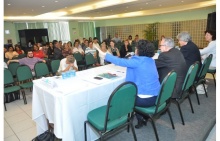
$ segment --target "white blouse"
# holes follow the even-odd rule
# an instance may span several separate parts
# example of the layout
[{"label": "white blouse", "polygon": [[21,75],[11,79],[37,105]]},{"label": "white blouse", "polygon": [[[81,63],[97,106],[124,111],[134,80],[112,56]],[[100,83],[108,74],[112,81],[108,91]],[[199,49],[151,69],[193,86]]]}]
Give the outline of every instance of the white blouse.
[{"label": "white blouse", "polygon": [[208,45],[208,46],[203,49],[200,50],[200,53],[202,57],[202,59],[204,59],[210,55],[211,54],[213,54],[212,63],[211,61],[210,67],[216,67],[216,41],[211,41]]}]

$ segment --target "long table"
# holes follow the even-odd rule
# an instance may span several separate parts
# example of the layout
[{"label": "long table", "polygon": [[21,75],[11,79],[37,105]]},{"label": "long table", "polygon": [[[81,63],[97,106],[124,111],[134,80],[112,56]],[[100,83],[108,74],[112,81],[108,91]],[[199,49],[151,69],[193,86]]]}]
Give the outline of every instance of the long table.
[{"label": "long table", "polygon": [[[52,86],[47,84],[43,81],[45,78],[34,80],[33,92],[32,109],[32,119],[36,122],[38,135],[49,129],[48,128],[47,120],[48,118],[49,122],[54,124],[54,133],[57,138],[62,138],[63,141],[84,141],[84,121],[86,121],[88,112],[96,108],[107,104],[108,99],[113,90],[119,85],[125,81],[126,68],[111,64],[109,65],[103,66],[95,68],[77,72],[75,77],[64,80],[61,78],[54,77],[50,79],[57,83]],[[93,78],[98,75],[106,72],[114,73],[119,76],[113,79],[107,79],[97,80]],[[98,136],[90,127],[87,132],[88,140],[94,140],[98,138]]]}]

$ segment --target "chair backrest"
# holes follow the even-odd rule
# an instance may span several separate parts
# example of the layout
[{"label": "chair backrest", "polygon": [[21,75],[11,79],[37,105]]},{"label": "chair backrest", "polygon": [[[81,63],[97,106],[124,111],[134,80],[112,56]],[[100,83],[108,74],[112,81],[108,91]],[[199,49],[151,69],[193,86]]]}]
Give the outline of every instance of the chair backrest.
[{"label": "chair backrest", "polygon": [[14,81],[12,74],[9,70],[10,69],[4,69],[4,85],[10,84],[15,82]]},{"label": "chair backrest", "polygon": [[91,65],[95,64],[95,60],[93,55],[91,53],[87,53],[86,55],[85,53],[85,61],[87,66],[90,65]]},{"label": "chair backrest", "polygon": [[106,113],[105,124],[104,129],[106,132],[108,122],[111,122],[115,120],[125,116],[127,117],[129,113],[132,113],[134,109],[135,105],[135,103],[137,92],[137,87],[135,83],[131,82],[125,82],[121,84],[112,92],[108,101]]},{"label": "chair backrest", "polygon": [[77,62],[79,61],[83,61],[83,58],[81,53],[79,52],[75,52],[73,55]]},{"label": "chair backrest", "polygon": [[201,78],[205,78],[205,76],[211,63],[213,55],[211,53],[204,61],[202,65],[198,74],[198,78],[201,79]]},{"label": "chair backrest", "polygon": [[8,68],[14,77],[15,75],[16,77],[16,70],[19,65],[19,63],[17,62],[11,62],[8,66]]},{"label": "chair backrest", "polygon": [[51,64],[52,73],[56,73],[59,68],[60,64],[60,60],[53,60],[52,59]]},{"label": "chair backrest", "polygon": [[192,86],[195,80],[196,76],[199,66],[199,62],[195,62],[197,63],[192,64],[188,70],[187,74],[186,74],[184,82],[182,86],[182,92],[186,91],[187,90]]},{"label": "chair backrest", "polygon": [[23,54],[19,54],[17,58],[20,59],[21,59],[27,56],[25,53]]},{"label": "chair backrest", "polygon": [[49,75],[49,71],[47,65],[45,63],[39,62],[40,63],[36,63],[34,67],[35,73],[36,78],[39,78],[44,76]]},{"label": "chair backrest", "polygon": [[167,104],[166,102],[171,99],[171,97],[173,93],[174,88],[176,81],[177,75],[175,71],[172,71],[167,74],[167,75],[163,80],[161,84],[160,90],[155,103],[156,107],[155,112],[155,114],[161,110],[159,108],[162,106]]},{"label": "chair backrest", "polygon": [[29,66],[26,65],[22,65],[18,67],[16,71],[16,73],[18,81],[22,81],[26,80],[33,79],[33,76]]}]

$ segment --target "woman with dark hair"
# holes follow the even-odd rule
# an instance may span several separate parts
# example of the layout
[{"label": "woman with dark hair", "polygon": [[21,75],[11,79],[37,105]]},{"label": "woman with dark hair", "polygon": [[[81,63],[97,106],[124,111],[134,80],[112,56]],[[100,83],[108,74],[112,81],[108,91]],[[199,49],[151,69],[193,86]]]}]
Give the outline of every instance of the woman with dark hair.
[{"label": "woman with dark hair", "polygon": [[39,50],[39,48],[38,44],[34,44],[33,49],[33,53],[34,57],[38,58],[43,59],[45,56],[44,52],[41,50]]},{"label": "woman with dark hair", "polygon": [[115,47],[115,42],[116,41],[112,40],[110,42],[110,48],[109,46],[108,50],[112,55],[120,57],[120,53],[117,47]]},{"label": "woman with dark hair", "polygon": [[209,43],[208,46],[201,50],[200,49],[200,53],[201,55],[203,60],[211,54],[213,55],[212,61],[210,65],[210,69],[213,69],[211,68],[215,69],[216,67],[216,32],[212,30],[206,30],[205,33],[205,37],[206,41],[210,42]]},{"label": "woman with dark hair", "polygon": [[[138,45],[135,50],[135,55],[133,56],[129,59],[119,58],[108,53],[105,53],[101,51],[101,50],[97,48],[100,54],[104,55],[105,60],[120,66],[127,67],[126,77],[126,81],[130,81],[135,83],[137,86],[138,90],[138,94],[136,100],[136,106],[143,107],[149,107],[155,105],[155,102],[160,89],[160,85],[159,78],[157,70],[154,59],[151,58],[154,56],[154,44],[150,43],[145,40],[139,40]],[[138,123],[135,127],[135,128],[139,128],[143,126],[143,124],[147,124],[146,123],[142,116],[138,115],[137,114]]]},{"label": "woman with dark hair", "polygon": [[54,56],[54,52],[53,43],[51,42],[49,42],[49,46],[47,52],[48,59],[53,59],[54,58],[53,54]]},{"label": "woman with dark hair", "polygon": [[128,54],[126,53],[132,52],[132,49],[130,45],[129,46],[129,42],[127,38],[124,42],[124,46],[123,44],[120,50],[120,57],[123,58]]},{"label": "woman with dark hair", "polygon": [[15,47],[15,51],[19,54],[24,54],[24,52],[19,45],[16,44]]},{"label": "woman with dark hair", "polygon": [[17,57],[19,55],[15,50],[14,52],[14,48],[11,46],[7,48],[9,49],[8,50],[5,54],[5,58],[9,59],[10,61],[13,57]]}]

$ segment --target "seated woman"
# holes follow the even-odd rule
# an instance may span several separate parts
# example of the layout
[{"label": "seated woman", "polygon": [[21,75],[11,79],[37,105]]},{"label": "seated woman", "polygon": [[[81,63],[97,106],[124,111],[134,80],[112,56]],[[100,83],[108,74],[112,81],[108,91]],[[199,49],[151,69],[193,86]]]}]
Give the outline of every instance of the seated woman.
[{"label": "seated woman", "polygon": [[83,55],[81,56],[84,56],[84,52],[80,45],[80,44],[79,40],[75,40],[74,45],[72,52],[72,53],[79,52]]},{"label": "seated woman", "polygon": [[112,40],[110,42],[110,48],[109,46],[108,50],[112,55],[120,57],[120,53],[117,47],[115,47],[115,42],[116,41]]},{"label": "seated woman", "polygon": [[33,51],[33,53],[34,57],[38,58],[43,59],[45,56],[44,52],[41,50],[39,50],[39,48],[37,44],[34,44]]},{"label": "seated woman", "polygon": [[15,51],[14,52],[14,48],[12,47],[13,46],[9,47],[7,52],[5,54],[5,58],[10,60],[15,57],[18,57],[19,54]]},{"label": "seated woman", "polygon": [[120,57],[123,58],[128,54],[126,53],[132,52],[132,49],[130,45],[129,46],[129,42],[128,39],[124,41],[124,45],[121,47],[120,52]]},{"label": "seated woman", "polygon": [[[104,53],[110,53],[107,49],[106,44],[104,41],[101,45],[101,51]],[[104,65],[109,64],[103,59],[105,59],[105,55],[104,57],[102,53],[100,55],[99,53],[100,61],[100,65]]]},{"label": "seated woman", "polygon": [[208,46],[201,50],[200,51],[201,57],[202,55],[202,60],[203,60],[211,54],[213,55],[212,60],[210,65],[210,69],[215,69],[216,67],[216,32],[211,30],[207,30],[206,32],[205,30],[205,37],[206,41],[210,42],[209,43]]},{"label": "seated woman", "polygon": [[[154,45],[144,40],[140,40],[136,49],[135,50],[135,56],[133,56],[129,59],[125,59],[116,57],[108,53],[103,53],[100,49],[96,49],[99,50],[99,54],[101,54],[105,56],[105,60],[113,63],[120,66],[127,67],[126,80],[126,81],[130,81],[135,83],[137,86],[138,90],[138,94],[136,100],[136,106],[143,107],[149,107],[155,105],[155,104],[160,88],[159,76],[157,70],[155,63],[155,62],[152,58],[154,55]],[[136,115],[138,120],[138,124],[134,128],[138,128],[142,127],[145,122],[143,118],[139,115]]]},{"label": "seated woman", "polygon": [[65,44],[64,42],[64,46],[62,52],[63,57],[65,57],[69,55],[72,55],[72,51],[66,42]]},{"label": "seated woman", "polygon": [[19,54],[24,54],[24,52],[19,45],[16,44],[15,47],[15,51]]}]

